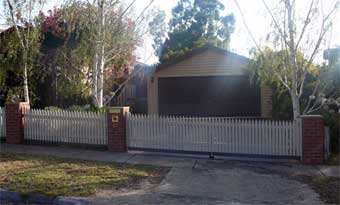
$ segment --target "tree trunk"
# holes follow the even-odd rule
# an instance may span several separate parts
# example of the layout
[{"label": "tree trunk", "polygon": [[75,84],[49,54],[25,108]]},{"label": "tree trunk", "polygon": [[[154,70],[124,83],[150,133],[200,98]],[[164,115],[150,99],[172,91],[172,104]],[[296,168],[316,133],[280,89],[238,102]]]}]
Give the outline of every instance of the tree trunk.
[{"label": "tree trunk", "polygon": [[286,4],[287,12],[289,38],[288,42],[289,52],[289,65],[292,69],[291,75],[292,83],[290,93],[291,98],[292,102],[293,111],[294,119],[296,119],[300,117],[300,108],[298,90],[298,80],[297,76],[299,71],[298,66],[296,60],[295,40],[295,36],[294,19],[293,12],[294,2],[293,1],[291,5],[289,0],[284,3]]},{"label": "tree trunk", "polygon": [[98,107],[103,107],[103,94],[104,74],[104,45],[101,45],[100,59],[99,58],[100,62],[98,81]]},{"label": "tree trunk", "polygon": [[98,98],[97,100],[98,92],[98,87],[97,83],[98,75],[98,66],[97,68],[98,62],[98,47],[96,44],[95,49],[95,58],[93,63],[92,74],[92,101],[93,105],[98,106]]},{"label": "tree trunk", "polygon": [[294,120],[300,117],[300,109],[299,98],[297,94],[296,94],[294,90],[290,92],[290,94],[292,102],[293,112]]},{"label": "tree trunk", "polygon": [[27,52],[28,51],[24,50],[23,58],[24,64],[24,73],[23,77],[24,85],[23,90],[24,88],[24,97],[25,103],[26,101],[29,105],[30,104],[29,95],[28,81],[27,64]]},{"label": "tree trunk", "polygon": [[103,93],[104,75],[104,70],[105,64],[104,60],[105,50],[104,43],[105,37],[104,33],[105,19],[104,4],[104,0],[101,0],[99,5],[100,13],[99,35],[99,55],[98,74],[98,99],[98,107],[103,107]]}]

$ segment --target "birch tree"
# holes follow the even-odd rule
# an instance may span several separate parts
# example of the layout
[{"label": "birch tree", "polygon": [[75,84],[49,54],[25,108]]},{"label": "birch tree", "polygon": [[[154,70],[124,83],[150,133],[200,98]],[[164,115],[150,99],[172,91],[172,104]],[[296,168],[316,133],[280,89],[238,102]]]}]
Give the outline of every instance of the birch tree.
[{"label": "birch tree", "polygon": [[36,39],[35,33],[37,32],[35,27],[37,23],[34,20],[37,14],[41,11],[43,7],[45,2],[42,0],[7,0],[3,2],[5,14],[7,18],[7,25],[15,29],[15,34],[18,36],[20,47],[22,51],[22,58],[23,66],[22,64],[23,74],[23,82],[24,98],[25,102],[31,103],[30,102],[28,75],[28,69],[30,58],[30,50],[31,52]]},{"label": "birch tree", "polygon": [[[301,10],[298,10],[295,0],[282,0],[278,1],[278,8],[272,8],[267,4],[266,0],[262,0],[263,5],[271,19],[273,30],[267,37],[276,51],[280,51],[281,55],[276,55],[276,60],[278,60],[281,66],[277,69],[273,69],[270,78],[275,79],[284,87],[288,90],[291,97],[294,119],[298,118],[302,114],[308,114],[319,108],[328,101],[323,95],[317,95],[320,82],[319,78],[314,87],[313,93],[309,98],[307,105],[303,106],[304,110],[301,109],[300,99],[304,92],[306,81],[306,76],[310,71],[315,59],[319,53],[322,46],[333,23],[339,7],[339,0],[335,0],[330,4],[325,4],[330,7],[326,10],[322,0],[312,0],[304,7],[308,9],[303,19],[297,17]],[[252,33],[247,24],[237,0],[234,0],[240,12],[247,30],[261,55],[262,60],[273,60],[266,58],[262,49],[256,41]]]},{"label": "birch tree", "polygon": [[[117,0],[92,0],[94,1],[87,0],[88,5],[94,8],[94,15],[97,34],[96,32],[92,70],[92,98],[95,106],[101,107],[105,104],[104,99],[104,93],[105,67],[117,57],[122,51],[118,49],[125,47],[121,45],[125,43],[138,42],[138,29],[139,25],[143,19],[143,14],[149,7],[154,0],[150,0],[140,14],[139,14],[133,19],[129,15],[133,5],[135,4],[136,0],[131,0],[128,4],[124,5]],[[127,25],[123,22],[129,21],[129,17],[131,20],[131,24]],[[133,31],[135,35],[127,35],[126,31],[130,33]],[[133,52],[133,50],[129,50],[128,52]]]}]

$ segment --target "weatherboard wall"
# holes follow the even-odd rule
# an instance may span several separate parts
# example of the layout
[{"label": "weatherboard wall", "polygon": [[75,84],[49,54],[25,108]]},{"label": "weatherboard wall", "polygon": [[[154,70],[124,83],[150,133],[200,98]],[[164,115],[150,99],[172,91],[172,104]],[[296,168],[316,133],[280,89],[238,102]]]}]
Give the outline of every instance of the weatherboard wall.
[{"label": "weatherboard wall", "polygon": [[236,57],[233,55],[226,55],[222,53],[211,50],[206,50],[206,51],[185,59],[177,63],[161,69],[154,73],[154,77],[174,77],[197,76],[205,76],[228,75],[244,75],[247,67],[248,62],[246,58]]},{"label": "weatherboard wall", "polygon": [[[208,50],[205,51],[184,59],[174,64],[168,66],[164,66],[157,70],[149,77],[148,82],[148,114],[159,114],[159,78],[184,77],[192,77],[215,76],[242,76],[247,74],[248,59],[231,53],[227,54],[213,50]],[[261,90],[261,117],[270,117],[271,113],[271,103],[270,99],[271,95],[267,88]],[[264,98],[262,101],[262,97]]]}]

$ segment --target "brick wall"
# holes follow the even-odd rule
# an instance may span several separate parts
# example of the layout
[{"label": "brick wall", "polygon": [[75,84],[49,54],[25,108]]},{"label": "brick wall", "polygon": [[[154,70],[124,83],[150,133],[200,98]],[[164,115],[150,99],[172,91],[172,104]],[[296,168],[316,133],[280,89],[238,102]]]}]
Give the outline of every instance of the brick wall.
[{"label": "brick wall", "polygon": [[322,164],[324,160],[324,123],[322,117],[323,116],[316,115],[314,116],[302,116],[302,121],[303,153],[303,163],[306,164]]},{"label": "brick wall", "polygon": [[268,86],[261,86],[261,116],[267,118],[273,117],[272,116],[272,89]]},{"label": "brick wall", "polygon": [[6,119],[6,143],[13,144],[22,144],[24,140],[24,126],[23,128],[24,123],[23,118],[23,114],[28,111],[29,107],[29,105],[30,104],[21,102],[22,103],[8,103],[5,105]]},{"label": "brick wall", "polygon": [[114,152],[126,152],[127,150],[126,123],[126,116],[129,112],[129,107],[115,107],[113,108],[108,108],[107,111],[107,125],[108,145],[108,150]]}]

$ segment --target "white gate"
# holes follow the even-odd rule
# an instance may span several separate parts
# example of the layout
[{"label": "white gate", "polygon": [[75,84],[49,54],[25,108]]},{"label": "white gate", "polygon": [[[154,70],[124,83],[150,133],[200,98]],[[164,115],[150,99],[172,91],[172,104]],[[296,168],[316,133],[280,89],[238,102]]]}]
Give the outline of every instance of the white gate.
[{"label": "white gate", "polygon": [[82,112],[60,110],[56,111],[48,110],[40,110],[30,109],[29,112],[24,115],[24,139],[27,140],[50,142],[71,143],[80,144],[107,145],[107,133],[106,131],[107,123],[106,113]]},{"label": "white gate", "polygon": [[201,152],[219,154],[256,155],[265,156],[302,157],[301,120],[291,121],[242,118],[204,118],[168,117],[140,115],[129,115],[127,119],[128,148],[132,149],[159,150]]}]

